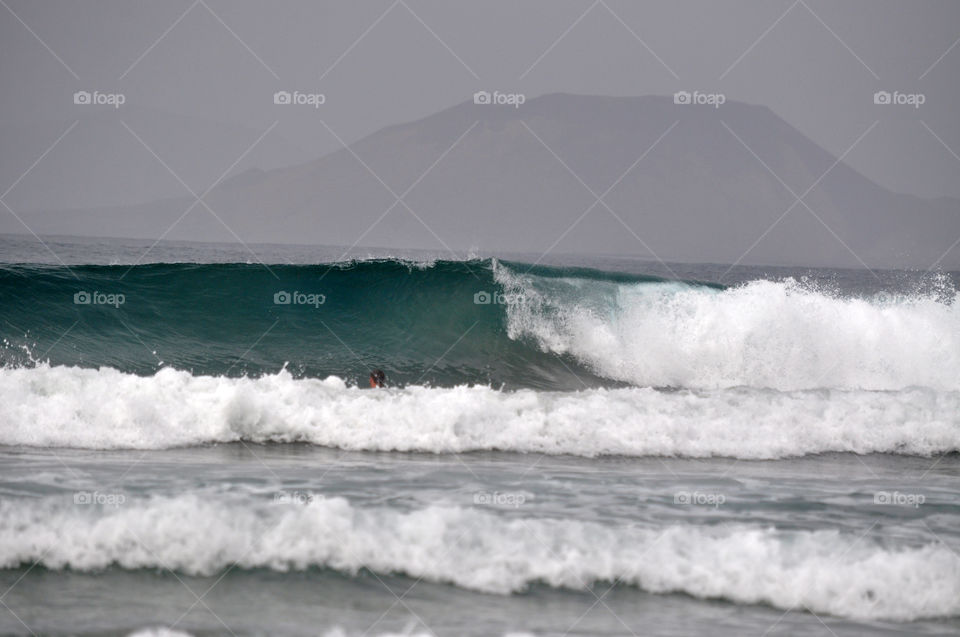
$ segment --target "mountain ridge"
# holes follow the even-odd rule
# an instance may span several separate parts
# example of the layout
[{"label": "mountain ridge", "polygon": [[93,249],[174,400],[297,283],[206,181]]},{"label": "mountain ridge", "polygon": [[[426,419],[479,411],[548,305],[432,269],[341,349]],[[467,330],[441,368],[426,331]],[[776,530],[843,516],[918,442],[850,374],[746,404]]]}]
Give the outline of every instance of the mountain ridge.
[{"label": "mountain ridge", "polygon": [[[247,243],[302,243],[381,245],[386,247],[523,252],[619,253],[681,261],[857,267],[928,267],[947,253],[960,234],[960,200],[945,197],[928,199],[892,192],[876,184],[810,140],[767,107],[729,101],[719,107],[675,104],[670,96],[608,97],[555,93],[532,98],[519,107],[464,102],[415,121],[386,127],[346,147],[305,163],[264,171],[252,168],[223,181],[205,200],[216,216],[199,204],[178,222],[193,200],[180,198],[108,209],[26,213],[23,218],[37,233],[143,237],[156,237],[173,227],[165,238],[236,242],[233,232]],[[960,260],[951,250],[938,264],[953,268]],[[851,131],[850,145],[870,129]],[[17,232],[8,219],[0,231]]]}]

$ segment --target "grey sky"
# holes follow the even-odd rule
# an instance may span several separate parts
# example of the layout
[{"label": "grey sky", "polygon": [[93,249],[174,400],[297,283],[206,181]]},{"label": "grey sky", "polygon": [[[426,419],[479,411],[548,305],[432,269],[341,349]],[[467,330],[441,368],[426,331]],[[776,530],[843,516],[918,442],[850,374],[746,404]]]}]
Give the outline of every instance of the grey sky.
[{"label": "grey sky", "polygon": [[[644,2],[573,0],[466,2],[427,0],[344,2],[242,2],[178,0],[164,3],[5,0],[0,18],[0,140],[4,145],[0,189],[5,190],[77,119],[81,122],[4,198],[16,208],[60,207],[73,196],[79,205],[123,204],[185,194],[185,189],[133,135],[135,131],[192,190],[203,191],[276,121],[280,123],[235,167],[292,165],[339,149],[340,143],[318,120],[323,119],[345,142],[352,142],[383,127],[424,117],[470,98],[478,89],[520,91],[530,97],[553,92],[613,95],[670,94],[678,90],[721,91],[731,100],[765,105],[829,151],[839,156],[876,119],[881,123],[844,160],[890,190],[929,197],[960,196],[960,124],[959,118],[960,4],[952,2],[778,0],[725,2]],[[122,92],[127,101],[119,110],[103,109],[98,123],[71,101],[74,90]],[[281,109],[271,101],[277,89],[324,93],[327,101],[321,108]],[[874,106],[873,93],[880,89],[926,95],[921,108]]]}]

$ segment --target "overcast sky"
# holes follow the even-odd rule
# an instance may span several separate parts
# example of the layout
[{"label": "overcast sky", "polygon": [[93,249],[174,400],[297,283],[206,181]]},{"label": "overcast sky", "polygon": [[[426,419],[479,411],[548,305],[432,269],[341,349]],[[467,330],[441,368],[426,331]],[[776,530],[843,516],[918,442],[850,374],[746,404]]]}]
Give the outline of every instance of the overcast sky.
[{"label": "overcast sky", "polygon": [[[421,118],[468,99],[478,90],[519,91],[531,97],[553,92],[611,95],[671,94],[679,90],[721,92],[729,99],[767,106],[833,154],[840,155],[875,121],[880,121],[844,160],[888,189],[927,197],[960,196],[960,81],[960,3],[953,0],[824,2],[820,0],[706,1],[542,0],[465,2],[446,0],[255,2],[232,0],[172,0],[167,2],[6,0],[0,8],[0,133],[4,145],[0,191],[8,189],[77,119],[81,121],[3,199],[26,209],[61,204],[61,199],[43,199],[52,182],[76,180],[79,205],[116,204],[186,193],[170,171],[201,192],[267,130],[271,131],[235,167],[291,165],[333,151],[385,126]],[[92,112],[72,103],[75,90],[122,93],[126,102],[118,109],[107,109],[98,128],[86,119]],[[182,136],[149,129],[144,112],[204,119]],[[280,108],[272,102],[276,90],[322,93],[327,101],[319,108]],[[872,96],[879,90],[924,95],[921,107],[875,105]],[[98,163],[127,166],[137,174],[112,183],[93,174]],[[202,134],[221,125],[232,143],[211,142]]]}]

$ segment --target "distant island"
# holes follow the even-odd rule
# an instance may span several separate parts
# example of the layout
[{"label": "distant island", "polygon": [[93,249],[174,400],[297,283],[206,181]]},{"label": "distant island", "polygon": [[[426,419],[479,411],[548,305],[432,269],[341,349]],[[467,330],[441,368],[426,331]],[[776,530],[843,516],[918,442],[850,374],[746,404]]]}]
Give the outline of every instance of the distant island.
[{"label": "distant island", "polygon": [[[224,181],[204,199],[216,216],[199,203],[177,223],[193,202],[192,198],[166,199],[143,205],[96,209],[17,211],[34,231],[41,234],[159,238],[205,241],[258,242],[362,245],[407,248],[527,252],[618,253],[676,261],[854,267],[960,268],[960,247],[949,250],[960,237],[960,199],[928,199],[890,192],[849,167],[766,108],[728,100],[720,105],[676,104],[672,96],[614,97],[552,94],[526,100],[522,105],[465,102],[414,122],[385,128],[345,148],[304,164],[266,171],[251,169]],[[23,233],[25,228],[10,214],[0,216],[0,232]]]}]

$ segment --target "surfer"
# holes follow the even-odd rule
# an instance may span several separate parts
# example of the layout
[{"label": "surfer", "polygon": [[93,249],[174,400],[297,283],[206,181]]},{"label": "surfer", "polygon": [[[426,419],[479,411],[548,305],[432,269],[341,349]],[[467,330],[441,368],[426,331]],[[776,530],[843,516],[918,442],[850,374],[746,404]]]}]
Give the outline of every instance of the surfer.
[{"label": "surfer", "polygon": [[385,379],[385,375],[383,371],[378,368],[370,373],[369,380],[371,388],[380,388],[384,387]]}]

